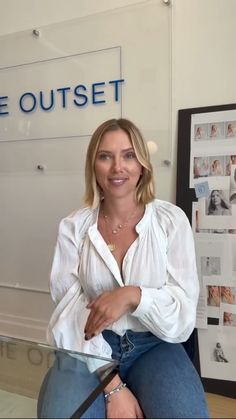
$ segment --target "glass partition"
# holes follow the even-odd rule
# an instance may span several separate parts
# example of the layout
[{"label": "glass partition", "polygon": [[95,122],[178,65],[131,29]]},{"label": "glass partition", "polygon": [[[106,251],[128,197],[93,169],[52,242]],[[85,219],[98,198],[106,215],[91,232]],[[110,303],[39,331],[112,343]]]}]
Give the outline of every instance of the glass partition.
[{"label": "glass partition", "polygon": [[[67,377],[67,385],[70,386],[69,376],[71,363],[83,372],[83,381],[90,380],[92,383],[89,390],[83,391],[83,395],[74,406],[72,404],[71,411],[67,417],[81,417],[82,414],[99,395],[116,373],[117,362],[113,360],[105,358],[97,357],[83,353],[58,349],[46,345],[4,336],[0,336],[0,417],[3,418],[32,418],[37,417],[37,401],[41,386],[45,386],[46,381],[48,386],[47,391],[50,391],[50,381],[48,378],[49,370],[53,368],[53,374],[56,370],[61,372],[60,376]],[[66,362],[69,357],[70,363]],[[94,376],[93,380],[89,379]]]},{"label": "glass partition", "polygon": [[169,163],[172,157],[171,128],[171,7],[160,0],[149,0],[143,2],[55,24],[0,37],[1,60],[0,73],[0,230],[0,285],[14,287],[48,291],[48,279],[59,220],[81,205],[84,191],[84,164],[87,146],[92,132],[101,122],[112,117],[118,118],[122,116],[131,119],[139,126],[147,140],[156,178],[159,167]]}]

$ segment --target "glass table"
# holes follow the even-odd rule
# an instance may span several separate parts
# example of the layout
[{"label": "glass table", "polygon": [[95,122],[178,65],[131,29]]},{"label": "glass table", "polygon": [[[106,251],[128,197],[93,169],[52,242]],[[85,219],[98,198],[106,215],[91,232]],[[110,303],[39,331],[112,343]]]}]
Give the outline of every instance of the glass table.
[{"label": "glass table", "polygon": [[99,379],[92,389],[91,388],[82,401],[70,415],[71,418],[80,418],[87,409],[103,390],[116,374],[118,366],[116,361],[110,359],[98,357],[82,353],[59,349],[43,344],[0,335],[0,418],[37,418],[37,401],[40,389],[45,377],[49,370],[56,362],[60,356],[70,355],[80,361],[85,375],[94,374],[98,375]]}]

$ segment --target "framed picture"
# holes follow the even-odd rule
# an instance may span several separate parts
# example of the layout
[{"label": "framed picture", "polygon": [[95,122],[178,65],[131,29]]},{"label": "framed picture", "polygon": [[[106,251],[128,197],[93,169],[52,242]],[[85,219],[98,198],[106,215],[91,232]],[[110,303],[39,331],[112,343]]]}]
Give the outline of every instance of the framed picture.
[{"label": "framed picture", "polygon": [[184,109],[179,110],[178,121],[177,179],[176,184],[176,204],[183,209],[192,225],[195,241],[197,263],[200,286],[200,294],[197,312],[197,327],[186,344],[191,348],[194,362],[201,376],[205,391],[221,394],[230,397],[236,398],[236,272],[235,264],[236,246],[236,104],[226,104],[213,106]]}]

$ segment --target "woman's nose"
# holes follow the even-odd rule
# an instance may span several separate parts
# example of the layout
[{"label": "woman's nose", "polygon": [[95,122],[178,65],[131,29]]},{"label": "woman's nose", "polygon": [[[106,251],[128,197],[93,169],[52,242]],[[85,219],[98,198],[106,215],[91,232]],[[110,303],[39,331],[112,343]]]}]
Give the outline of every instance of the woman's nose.
[{"label": "woman's nose", "polygon": [[112,167],[115,172],[120,172],[122,169],[122,161],[120,157],[114,157],[113,163],[113,167]]}]

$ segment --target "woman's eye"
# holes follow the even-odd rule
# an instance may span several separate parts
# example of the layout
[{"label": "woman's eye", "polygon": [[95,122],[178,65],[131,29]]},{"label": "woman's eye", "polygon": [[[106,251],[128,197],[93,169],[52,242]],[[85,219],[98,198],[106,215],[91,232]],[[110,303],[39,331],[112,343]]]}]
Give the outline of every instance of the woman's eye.
[{"label": "woman's eye", "polygon": [[99,159],[102,160],[106,160],[110,159],[110,155],[105,153],[100,153],[98,156]]},{"label": "woman's eye", "polygon": [[130,159],[135,159],[136,157],[135,153],[133,152],[127,152],[124,156],[124,158],[129,160]]}]

